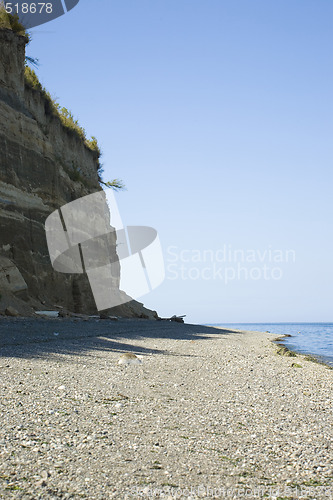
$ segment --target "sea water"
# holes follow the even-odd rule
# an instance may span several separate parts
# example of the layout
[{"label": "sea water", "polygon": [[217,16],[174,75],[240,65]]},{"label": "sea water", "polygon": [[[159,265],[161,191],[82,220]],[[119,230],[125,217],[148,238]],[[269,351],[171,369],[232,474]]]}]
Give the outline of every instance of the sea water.
[{"label": "sea water", "polygon": [[328,364],[333,365],[333,323],[236,323],[220,323],[209,326],[215,326],[233,329],[268,332],[279,335],[289,334],[293,336],[283,339],[283,344],[292,350],[304,354],[311,354],[322,358]]}]

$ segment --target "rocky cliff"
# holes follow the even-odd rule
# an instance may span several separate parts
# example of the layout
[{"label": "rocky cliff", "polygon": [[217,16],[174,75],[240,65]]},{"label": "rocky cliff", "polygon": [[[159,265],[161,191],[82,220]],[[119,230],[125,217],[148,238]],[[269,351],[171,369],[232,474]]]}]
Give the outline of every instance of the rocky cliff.
[{"label": "rocky cliff", "polygon": [[[50,112],[49,102],[42,93],[26,84],[24,76],[26,38],[8,29],[0,29],[0,295],[0,312],[11,304],[22,313],[29,314],[35,309],[44,309],[60,306],[69,311],[88,313],[97,312],[87,276],[57,273],[51,266],[45,235],[45,221],[49,214],[66,203],[101,190],[98,174],[98,154],[89,148],[81,138],[63,125],[57,116]],[[145,315],[152,317],[152,313],[133,301],[120,307],[117,313],[124,316]],[[110,251],[116,260],[116,241],[111,236]],[[119,289],[119,275],[114,278],[114,289]]]}]

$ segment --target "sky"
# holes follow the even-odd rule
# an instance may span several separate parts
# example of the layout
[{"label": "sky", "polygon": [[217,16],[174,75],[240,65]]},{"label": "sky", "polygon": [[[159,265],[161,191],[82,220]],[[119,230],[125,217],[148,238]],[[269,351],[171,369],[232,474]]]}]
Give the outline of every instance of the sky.
[{"label": "sky", "polygon": [[39,59],[38,77],[60,104],[71,110],[89,135],[97,136],[103,152],[104,181],[121,178],[128,189],[117,194],[118,206],[125,224],[151,226],[158,231],[165,263],[165,280],[160,286],[139,300],[165,317],[186,314],[186,321],[194,323],[300,322],[332,322],[333,275],[332,196],[333,3],[329,0],[282,0],[275,2],[264,0],[94,0],[80,0],[79,4],[66,15],[32,30],[32,41],[27,50],[28,55]]}]

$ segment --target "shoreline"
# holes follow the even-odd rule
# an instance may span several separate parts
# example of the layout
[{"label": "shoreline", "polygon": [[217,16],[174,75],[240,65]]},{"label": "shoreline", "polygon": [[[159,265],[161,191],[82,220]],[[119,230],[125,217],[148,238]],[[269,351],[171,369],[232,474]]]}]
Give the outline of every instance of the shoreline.
[{"label": "shoreline", "polygon": [[[333,373],[326,366],[308,361],[301,356],[278,356],[274,340],[280,336],[269,333],[229,330],[203,326],[143,320],[101,320],[59,319],[46,320],[15,319],[0,321],[0,403],[0,498],[64,497],[103,500],[111,498],[152,498],[171,498],[175,491],[194,491],[192,498],[224,498],[226,489],[234,492],[232,498],[242,495],[245,488],[254,494],[246,497],[271,496],[294,499],[302,491],[305,498],[325,499],[333,495],[333,456],[328,442],[332,441],[331,418],[333,395]],[[119,356],[126,351],[139,356],[140,364],[118,365]]]},{"label": "shoreline", "polygon": [[[329,356],[321,355],[311,351],[306,350],[285,342],[285,339],[290,338],[295,338],[295,334],[282,333],[276,334],[273,332],[269,332],[262,330],[249,330],[235,329],[235,331],[259,331],[262,333],[273,333],[271,334],[276,335],[280,338],[273,342],[279,342],[279,345],[284,346],[287,350],[296,354],[297,355],[304,356],[315,363],[323,364],[333,370],[333,355]],[[227,328],[228,324],[219,327],[218,324],[205,324],[205,326],[211,326],[215,328]],[[302,324],[307,325],[307,323],[292,323],[298,326]],[[289,325],[291,323],[280,323]],[[271,324],[266,323],[270,326]]]},{"label": "shoreline", "polygon": [[319,364],[321,364],[332,370],[333,370],[333,357],[327,357],[312,353],[299,350],[292,349],[284,342],[284,338],[292,337],[292,335],[285,334],[287,335],[282,335],[280,339],[273,340],[273,342],[280,346],[282,346],[289,352],[296,356],[301,356],[307,360]]},{"label": "shoreline", "polygon": [[[287,334],[275,334],[271,333],[278,337],[275,339],[271,339],[271,342],[282,349],[277,349],[278,353],[281,355],[292,357],[297,357],[299,356],[308,361],[326,366],[329,369],[333,370],[333,363],[332,358],[318,355],[313,353],[292,349],[283,341],[287,338],[293,337],[293,335]],[[236,331],[243,332],[245,330],[233,330]],[[268,333],[262,331],[258,333]],[[253,333],[257,333],[255,330]]]}]

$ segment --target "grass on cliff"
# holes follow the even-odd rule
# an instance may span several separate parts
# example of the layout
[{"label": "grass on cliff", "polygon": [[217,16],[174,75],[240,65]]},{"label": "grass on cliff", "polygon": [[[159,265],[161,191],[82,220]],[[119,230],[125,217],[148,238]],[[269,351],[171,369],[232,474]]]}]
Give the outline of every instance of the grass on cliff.
[{"label": "grass on cliff", "polygon": [[59,104],[41,84],[35,71],[28,66],[25,66],[25,82],[27,86],[39,92],[44,98],[46,100],[47,106],[46,112],[59,118],[60,121],[64,127],[71,131],[74,135],[78,136],[90,150],[96,153],[97,160],[101,156],[101,152],[96,137],[87,138],[84,128],[79,125],[78,120],[76,120],[71,112],[67,109],[59,105]]},{"label": "grass on cliff", "polygon": [[[99,181],[100,183],[109,188],[116,190],[122,190],[126,187],[120,179],[115,179],[111,181],[105,182],[102,179],[103,168],[99,160],[101,156],[101,151],[97,139],[93,135],[89,140],[86,136],[86,133],[83,127],[81,127],[70,111],[59,104],[41,84],[36,73],[33,69],[26,65],[25,70],[25,82],[26,86],[39,92],[45,99],[47,107],[45,112],[57,117],[65,128],[73,133],[81,140],[82,140],[88,149],[95,153],[97,162],[97,169]],[[77,181],[82,181],[82,175],[74,168],[72,174],[72,180]]]}]

